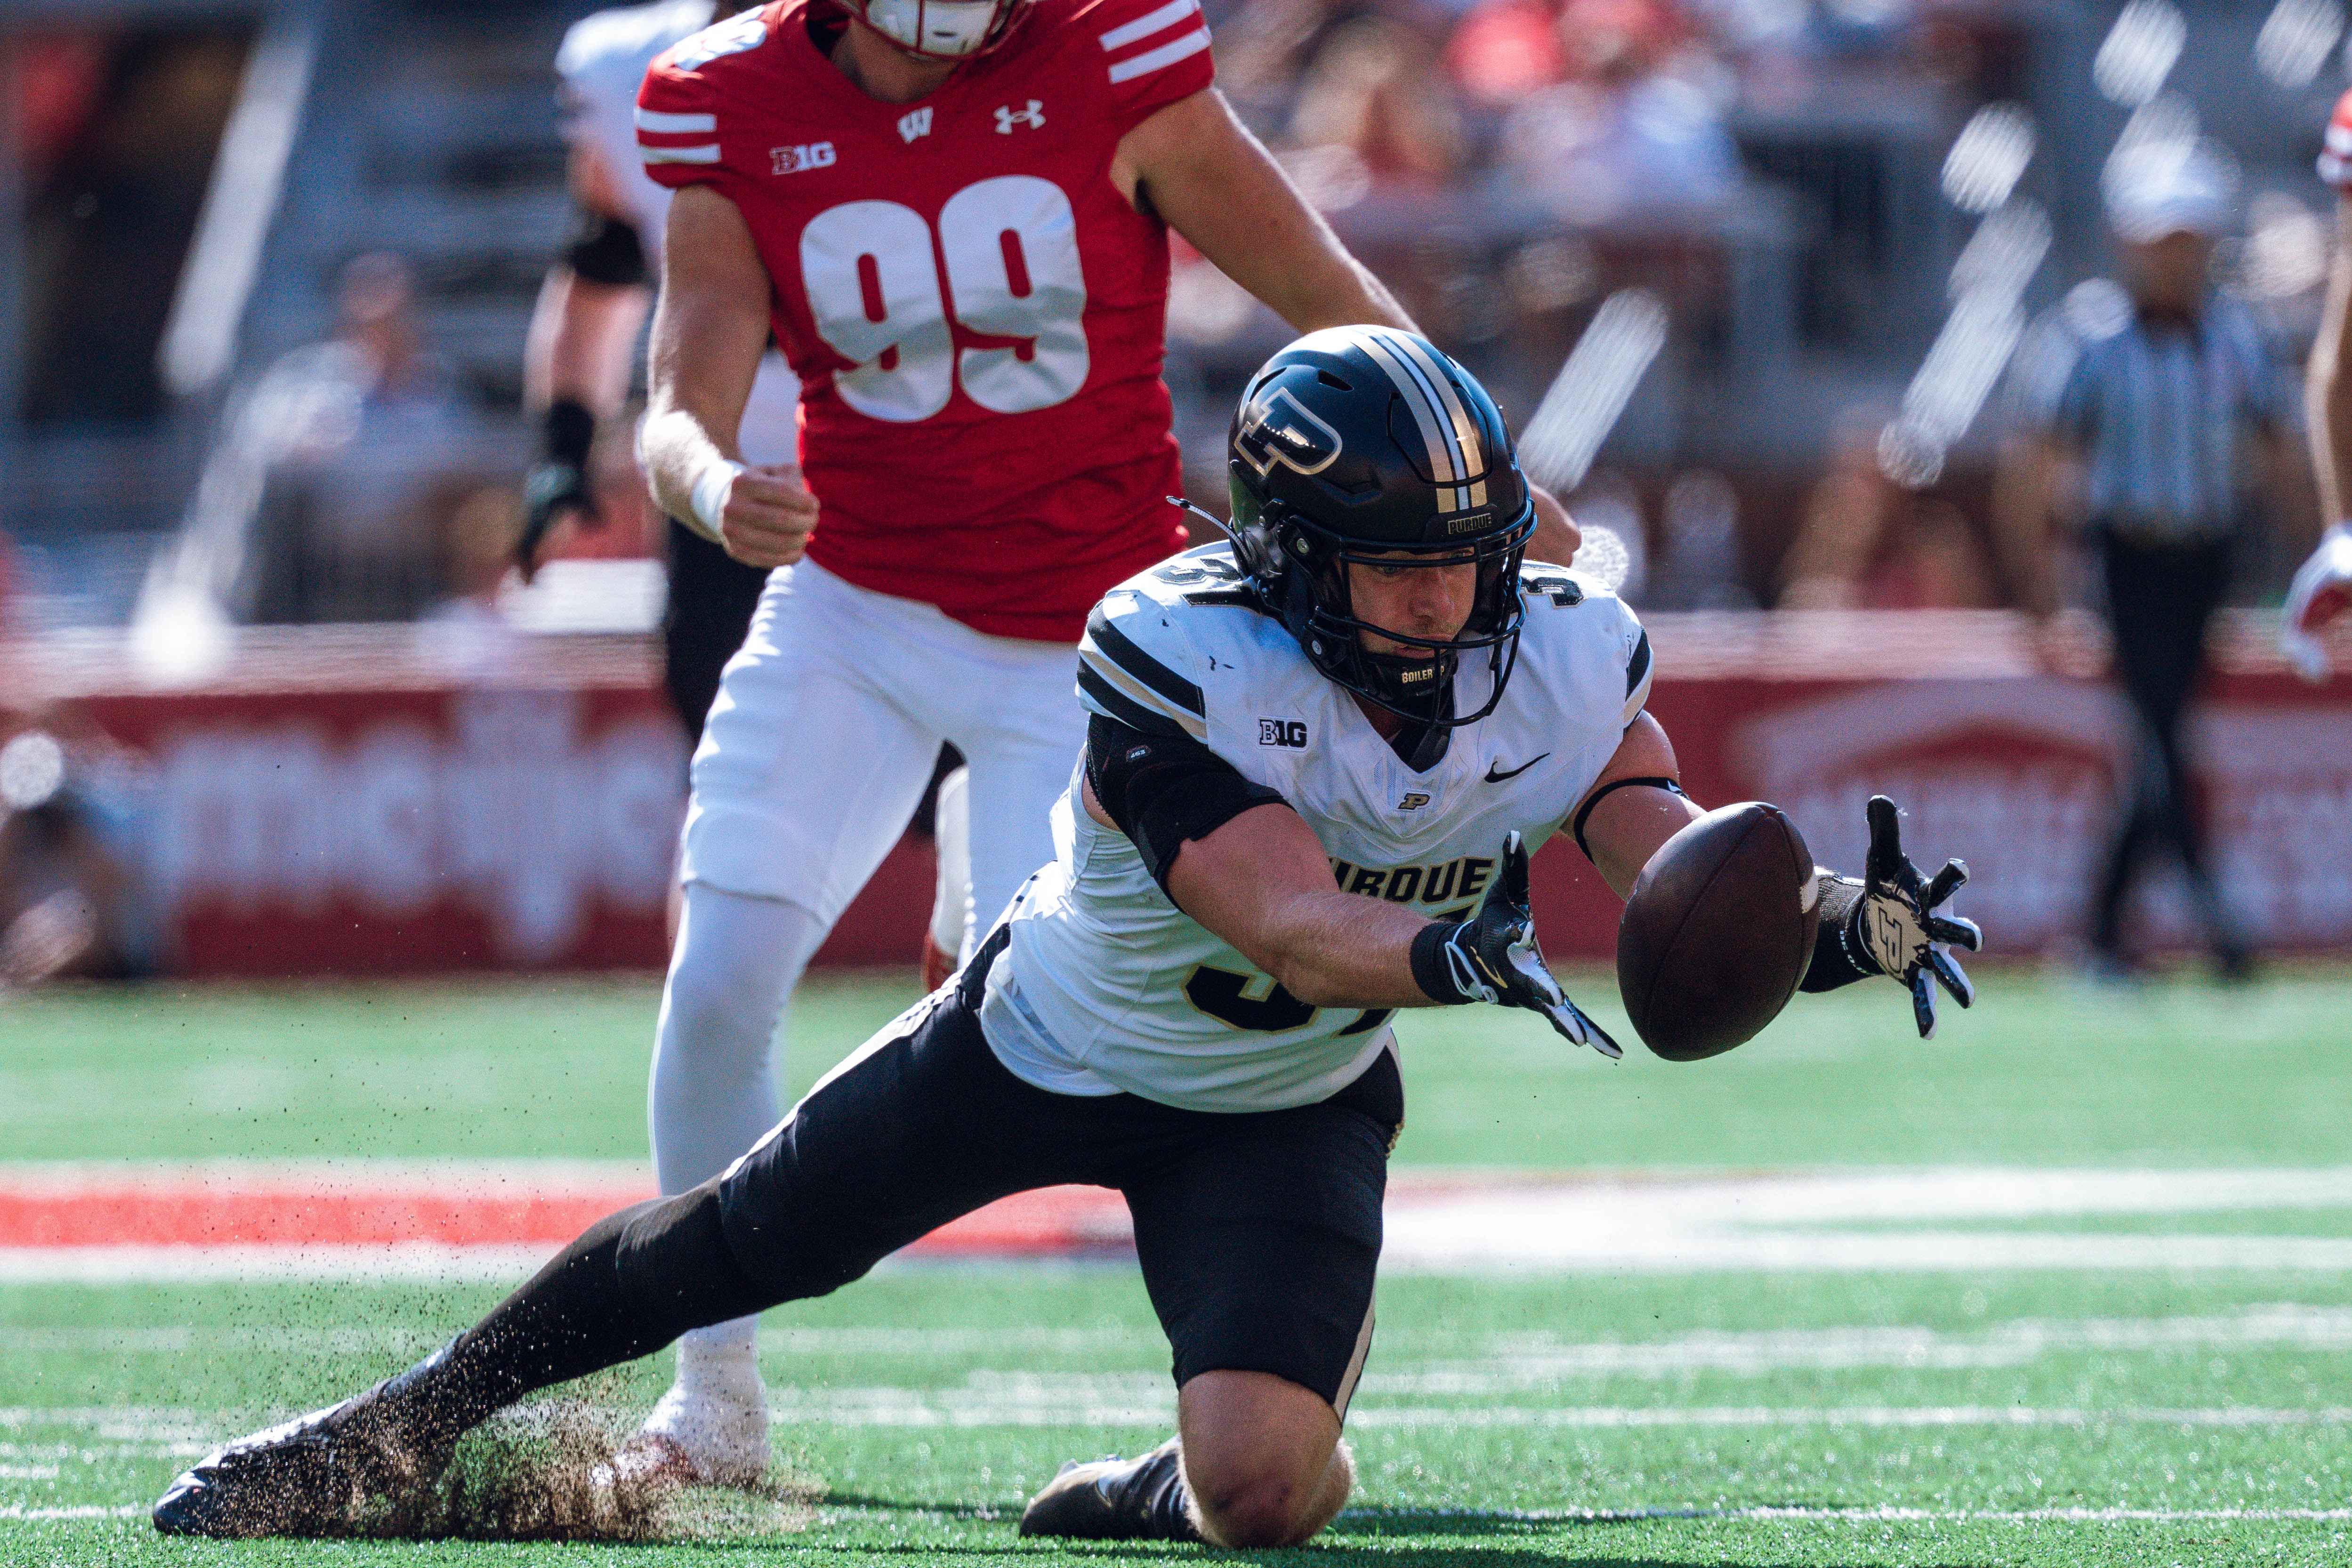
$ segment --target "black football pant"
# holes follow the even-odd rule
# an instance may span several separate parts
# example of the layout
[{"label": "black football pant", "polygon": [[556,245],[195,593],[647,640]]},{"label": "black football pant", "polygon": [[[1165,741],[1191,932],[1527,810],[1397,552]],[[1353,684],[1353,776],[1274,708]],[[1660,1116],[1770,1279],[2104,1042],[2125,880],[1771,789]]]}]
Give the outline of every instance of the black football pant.
[{"label": "black football pant", "polygon": [[958,982],[898,1019],[831,1074],[729,1172],[688,1193],[626,1209],[600,1220],[474,1328],[400,1380],[394,1393],[428,1430],[453,1435],[529,1392],[652,1353],[688,1330],[835,1290],[936,1227],[1009,1194],[1064,1183],[1114,1187],[1128,1199],[1143,1280],[1170,1342],[1176,1384],[1208,1370],[1261,1370],[1314,1390],[1343,1416],[1369,1349],[1388,1149],[1403,1117],[1402,1090],[1393,1051],[1382,1051],[1355,1082],[1321,1103],[1285,1110],[1229,1113],[1187,1111],[1123,1093],[1092,1097],[1050,1093],[1013,1077],[990,1050],[974,1012],[983,978],[1008,934],[1001,925]]},{"label": "black football pant", "polygon": [[2099,538],[2117,673],[2137,721],[2129,774],[2123,783],[2118,817],[2095,894],[2091,936],[2094,949],[2112,956],[2118,949],[2123,910],[2139,865],[2167,844],[2179,855],[2217,952],[2234,958],[2238,950],[2212,875],[2196,806],[2183,733],[2189,704],[2202,672],[2204,635],[2227,586],[2231,547],[2228,539],[2179,546],[2138,542],[2103,529]]},{"label": "black football pant", "polygon": [[674,518],[668,519],[669,578],[662,624],[665,655],[665,683],[675,708],[687,729],[689,751],[699,740],[703,724],[718,692],[724,665],[741,646],[770,571],[735,561],[721,547]]}]

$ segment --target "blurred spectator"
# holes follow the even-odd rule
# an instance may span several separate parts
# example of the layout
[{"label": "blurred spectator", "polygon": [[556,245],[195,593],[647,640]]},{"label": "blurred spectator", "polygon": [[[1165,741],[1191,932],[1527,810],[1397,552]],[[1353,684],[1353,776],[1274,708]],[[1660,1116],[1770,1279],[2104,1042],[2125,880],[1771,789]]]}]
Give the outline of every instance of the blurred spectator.
[{"label": "blurred spectator", "polygon": [[1244,6],[1218,33],[1219,85],[1244,119],[1271,143],[1311,202],[1327,212],[1352,206],[1379,183],[1438,186],[1453,179],[1467,160],[1468,147],[1438,53],[1447,18],[1409,0],[1269,0]]},{"label": "blurred spectator", "polygon": [[1695,470],[1678,475],[1667,488],[1662,511],[1662,541],[1644,607],[1683,610],[1748,610],[1757,605],[1743,580],[1737,496],[1728,481],[1716,472]]},{"label": "blurred spectator", "polygon": [[1445,60],[1452,76],[1465,91],[1482,103],[1503,108],[1569,78],[1569,61],[1557,27],[1557,8],[1544,0],[1486,0],[1466,15],[1446,45]]},{"label": "blurred spectator", "polygon": [[1886,476],[1877,455],[1887,411],[1866,406],[1847,410],[1832,431],[1825,472],[1810,494],[1796,538],[1781,563],[1779,607],[1791,609],[1877,609],[1986,608],[1998,602],[1986,555],[1975,531],[1957,507],[1895,483]]},{"label": "blurred spectator", "polygon": [[5,531],[0,531],[0,638],[6,638],[16,631],[14,604],[17,591],[17,573],[14,548]]},{"label": "blurred spectator", "polygon": [[1500,134],[1500,161],[1514,186],[1548,202],[1570,222],[1591,223],[1717,205],[1733,196],[1741,180],[1738,150],[1722,124],[1720,93],[1709,89],[1719,78],[1697,31],[1668,0],[1569,0],[1556,7],[1538,0],[1489,0],[1466,17],[1447,48],[1448,64],[1467,94],[1507,111]]},{"label": "blurred spectator", "polygon": [[1675,52],[1696,44],[1700,35],[1670,0],[1486,0],[1465,16],[1446,46],[1447,64],[1462,88],[1482,101],[1507,107],[1549,86],[1568,82],[1625,86],[1654,75]]},{"label": "blurred spectator", "polygon": [[2191,791],[2184,719],[2203,667],[2203,635],[2227,589],[2234,548],[2252,525],[2257,478],[2291,509],[2301,474],[2294,402],[2286,376],[2239,301],[2211,287],[2214,242],[2231,226],[2238,182],[2225,153],[2208,143],[2179,139],[2119,152],[2104,181],[2108,221],[2124,263],[2125,288],[2096,283],[2078,287],[2035,353],[2021,356],[2018,398],[2025,429],[2004,455],[1997,519],[2013,579],[2030,612],[2045,618],[2058,601],[2050,554],[2054,526],[2080,537],[2095,556],[2113,635],[2116,670],[2137,719],[2138,744],[2124,781],[2116,833],[2095,894],[2090,940],[2097,963],[2113,971],[2129,967],[2120,934],[2124,905],[2142,860],[2167,845],[2180,858],[2221,972],[2237,977],[2247,967],[2246,945],[2212,875]]},{"label": "blurred spectator", "polygon": [[1293,110],[1298,92],[1333,35],[1361,20],[1384,20],[1402,26],[1434,46],[1448,24],[1444,16],[1411,0],[1254,0],[1238,7],[1216,30],[1216,51],[1219,88],[1261,134],[1275,139]]},{"label": "blurred spectator", "polygon": [[450,366],[419,341],[409,267],[395,256],[376,252],[352,260],[341,277],[337,335],[284,356],[268,369],[227,417],[179,538],[149,583],[149,601],[163,588],[201,588],[231,620],[259,623],[410,620],[453,591],[451,523],[467,494],[502,478],[485,423],[459,394]]},{"label": "blurred spectator", "polygon": [[2352,609],[2352,90],[2339,99],[2326,130],[2317,172],[2337,193],[2336,244],[2326,269],[2326,303],[2306,370],[2305,399],[2324,534],[2291,584],[2281,626],[2284,647],[2305,680],[2325,681],[2329,659],[2316,634],[2328,623]]},{"label": "blurred spectator", "polygon": [[131,836],[135,825],[135,768],[105,737],[57,714],[36,720],[0,712],[0,994],[55,977],[119,977],[144,972],[152,963],[152,926],[135,894]]},{"label": "blurred spectator", "polygon": [[1467,155],[1462,128],[1433,43],[1423,33],[1391,17],[1368,15],[1332,28],[1304,73],[1287,138],[1296,149],[1344,149],[1372,183],[1444,184],[1456,175]]}]

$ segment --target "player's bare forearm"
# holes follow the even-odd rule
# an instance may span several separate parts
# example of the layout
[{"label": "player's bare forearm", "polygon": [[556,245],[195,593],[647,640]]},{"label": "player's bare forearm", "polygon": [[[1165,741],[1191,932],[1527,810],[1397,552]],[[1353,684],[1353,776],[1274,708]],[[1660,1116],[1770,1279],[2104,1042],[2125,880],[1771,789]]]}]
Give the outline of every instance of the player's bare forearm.
[{"label": "player's bare forearm", "polygon": [[2292,428],[2267,432],[2262,443],[2263,475],[2272,526],[2283,538],[2291,541],[2294,554],[2300,555],[2321,537],[2335,519],[2320,510],[2315,471],[2309,465],[2307,446]]},{"label": "player's bare forearm", "polygon": [[1537,527],[1526,550],[1526,559],[1562,566],[1571,565],[1581,542],[1580,532],[1561,503],[1547,488],[1530,483],[1528,489],[1537,515]]},{"label": "player's bare forearm", "polygon": [[1584,841],[1605,882],[1621,899],[1626,897],[1650,859],[1673,834],[1703,813],[1705,809],[1685,796],[1656,787],[1635,785],[1609,789],[1618,779],[1663,778],[1679,779],[1678,766],[1669,740],[1660,725],[1645,712],[1637,716],[1586,798],[1606,789],[1592,808],[1584,824]]},{"label": "player's bare forearm", "polygon": [[526,342],[524,376],[526,406],[541,410],[559,401],[576,402],[604,420],[616,415],[627,395],[636,337],[652,302],[651,291],[640,286],[597,284],[581,278],[564,266],[550,269],[535,306]]},{"label": "player's bare forearm", "polygon": [[2038,620],[2047,618],[2057,607],[2057,588],[2052,540],[2063,502],[2061,480],[2069,455],[2052,439],[2032,436],[2007,443],[1999,457],[1994,480],[1993,510],[1996,542],[2005,574],[2021,606]]},{"label": "player's bare forearm", "polygon": [[694,517],[693,488],[713,463],[738,459],[737,433],[768,335],[769,283],[746,224],[732,202],[705,187],[680,190],[670,209],[664,254],[663,279],[649,351],[648,406],[641,442],[649,484],[658,503],[674,517]]},{"label": "player's bare forearm", "polygon": [[2323,313],[2305,374],[2306,421],[2323,524],[2331,524],[2345,517],[2347,497],[2352,491],[2352,385],[2346,373],[2352,364],[2352,257],[2345,247],[2352,239],[2352,193],[2339,197],[2337,243],[2328,277]]},{"label": "player's bare forearm", "polygon": [[1381,324],[1413,331],[1414,324],[1385,286],[1352,256],[1259,141],[1235,118],[1221,94],[1211,88],[1158,110],[1122,139],[1111,170],[1114,181],[1138,208],[1154,211],[1213,264],[1302,333],[1348,324]]},{"label": "player's bare forearm", "polygon": [[[534,308],[525,343],[524,384],[526,406],[541,410],[559,401],[576,402],[603,419],[617,413],[628,392],[637,336],[652,302],[652,290],[639,284],[596,283],[579,277],[565,261],[550,267]],[[572,147],[566,165],[571,191],[583,212],[635,228],[618,183],[599,151],[584,142]]]},{"label": "player's bare forearm", "polygon": [[1286,806],[1266,805],[1241,813],[1202,838],[1183,843],[1167,880],[1171,897],[1187,915],[1229,944],[1304,1003],[1318,1007],[1394,1008],[1433,1005],[1412,976],[1411,945],[1428,920],[1401,905],[1339,891],[1321,844],[1303,820]]}]

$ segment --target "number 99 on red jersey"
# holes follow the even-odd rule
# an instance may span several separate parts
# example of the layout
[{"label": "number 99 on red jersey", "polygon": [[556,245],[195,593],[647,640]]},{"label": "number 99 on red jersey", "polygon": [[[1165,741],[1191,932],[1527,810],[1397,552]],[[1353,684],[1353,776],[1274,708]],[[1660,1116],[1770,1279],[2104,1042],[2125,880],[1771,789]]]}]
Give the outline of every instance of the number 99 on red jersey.
[{"label": "number 99 on red jersey", "polygon": [[639,95],[638,138],[649,176],[668,186],[709,185],[740,208],[773,286],[772,327],[803,382],[802,463],[823,509],[809,557],[861,587],[930,603],[992,634],[1074,643],[1100,592],[1181,546],[1181,529],[1160,498],[1178,488],[1179,470],[1160,368],[1169,262],[1164,225],[1131,208],[1108,178],[1118,140],[1158,109],[1209,88],[1213,71],[1198,0],[1040,0],[1001,48],[961,66],[940,88],[911,106],[871,99],[830,63],[828,36],[811,32],[806,0],[784,0],[688,37],[655,63]]}]

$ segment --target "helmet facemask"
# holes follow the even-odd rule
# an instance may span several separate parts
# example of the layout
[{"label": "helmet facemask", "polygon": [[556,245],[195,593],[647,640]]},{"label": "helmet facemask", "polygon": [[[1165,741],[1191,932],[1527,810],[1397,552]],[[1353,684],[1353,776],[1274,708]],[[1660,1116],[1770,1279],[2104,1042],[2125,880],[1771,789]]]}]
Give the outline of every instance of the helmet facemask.
[{"label": "helmet facemask", "polygon": [[[1517,591],[1517,573],[1536,520],[1530,506],[1514,523],[1477,539],[1411,552],[1429,558],[1420,562],[1402,559],[1394,549],[1348,542],[1294,514],[1281,517],[1273,528],[1288,558],[1282,612],[1312,664],[1337,684],[1380,708],[1416,724],[1450,728],[1475,723],[1494,711],[1515,663],[1525,607]],[[1471,614],[1451,639],[1425,638],[1372,623],[1355,613],[1349,566],[1423,569],[1474,563],[1477,573]],[[1490,681],[1485,699],[1474,711],[1460,713],[1454,686],[1465,655],[1484,652]],[[1392,644],[1430,651],[1431,657],[1372,650],[1364,644],[1367,634]]]},{"label": "helmet facemask", "polygon": [[[1473,377],[1415,333],[1362,325],[1312,332],[1272,357],[1248,384],[1228,433],[1228,467],[1237,563],[1318,670],[1366,704],[1441,735],[1494,713],[1514,664],[1524,612],[1517,575],[1537,517],[1501,413]],[[1435,640],[1379,625],[1359,612],[1349,579],[1350,566],[1424,568],[1474,562],[1478,573],[1468,616],[1452,637]],[[1455,686],[1482,653],[1490,682],[1486,691]],[[1404,651],[1374,653],[1366,640]]]},{"label": "helmet facemask", "polygon": [[998,47],[1027,7],[1029,0],[844,0],[848,9],[899,50],[925,59],[950,61],[974,57]]}]

